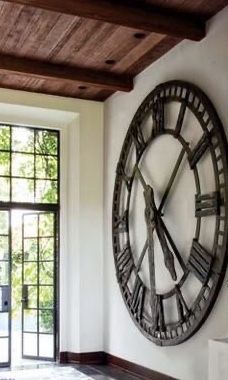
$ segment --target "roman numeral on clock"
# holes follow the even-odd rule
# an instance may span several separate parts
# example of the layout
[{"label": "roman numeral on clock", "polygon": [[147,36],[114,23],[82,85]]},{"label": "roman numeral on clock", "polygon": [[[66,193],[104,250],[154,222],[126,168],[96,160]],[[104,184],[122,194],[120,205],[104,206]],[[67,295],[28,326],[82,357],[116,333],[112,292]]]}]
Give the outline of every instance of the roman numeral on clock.
[{"label": "roman numeral on clock", "polygon": [[137,161],[141,156],[146,146],[146,142],[145,142],[144,138],[140,125],[136,125],[133,129],[131,135],[135,145],[136,151],[136,155]]},{"label": "roman numeral on clock", "polygon": [[177,284],[175,288],[176,292],[176,299],[177,307],[179,322],[184,322],[186,317],[188,317],[189,313],[189,309],[184,298],[182,293],[178,285]]},{"label": "roman numeral on clock", "polygon": [[194,149],[192,151],[188,158],[191,169],[193,169],[204,154],[208,148],[210,144],[210,142],[208,134],[204,133],[200,140],[198,142]]},{"label": "roman numeral on clock", "polygon": [[119,162],[117,166],[116,172],[121,178],[125,183],[128,190],[129,192],[131,188],[131,177],[128,177],[125,172],[124,167],[122,163],[123,162]]},{"label": "roman numeral on clock", "polygon": [[196,194],[195,197],[195,215],[196,217],[200,217],[212,215],[219,215],[220,205],[220,198],[218,190],[217,192],[214,192],[206,194],[200,195],[202,194]]},{"label": "roman numeral on clock", "polygon": [[131,297],[130,302],[130,307],[134,315],[140,320],[142,316],[143,307],[144,303],[145,291],[145,287],[140,277],[137,274],[135,281]]},{"label": "roman numeral on clock", "polygon": [[190,255],[189,260],[187,265],[189,270],[200,280],[203,285],[207,280],[212,266],[213,257],[205,250],[205,248],[195,239],[193,239],[193,241]]},{"label": "roman numeral on clock", "polygon": [[128,210],[125,210],[123,214],[119,216],[120,215],[114,215],[114,222],[113,220],[114,229],[115,233],[121,233],[128,232]]},{"label": "roman numeral on clock", "polygon": [[159,98],[153,105],[152,115],[153,121],[153,125],[152,136],[154,137],[159,135],[163,133],[164,129],[164,104],[163,100]]},{"label": "roman numeral on clock", "polygon": [[121,250],[123,251],[118,252],[116,258],[116,263],[118,270],[120,282],[124,285],[127,283],[130,277],[132,271],[134,267],[134,264],[131,252],[129,245],[127,245]]},{"label": "roman numeral on clock", "polygon": [[161,296],[160,295],[156,295],[156,301],[154,309],[154,316],[152,320],[153,320],[153,327],[155,330],[156,331],[165,331],[166,329],[165,324],[164,311],[163,300]]},{"label": "roman numeral on clock", "polygon": [[185,102],[184,100],[181,104],[180,110],[179,112],[177,121],[175,131],[175,137],[178,137],[181,131],[181,130],[183,123],[186,110],[187,106],[186,100]]}]

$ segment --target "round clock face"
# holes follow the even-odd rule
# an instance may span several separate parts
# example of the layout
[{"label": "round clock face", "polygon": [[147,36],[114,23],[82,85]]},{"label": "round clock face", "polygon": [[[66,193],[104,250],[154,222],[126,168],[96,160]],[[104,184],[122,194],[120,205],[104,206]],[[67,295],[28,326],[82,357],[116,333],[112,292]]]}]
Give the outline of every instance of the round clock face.
[{"label": "round clock face", "polygon": [[227,263],[227,233],[228,213],[227,198],[228,194],[227,147],[226,138],[221,123],[213,106],[204,93],[194,85],[180,81],[171,81],[160,85],[148,95],[137,111],[131,123],[125,138],[117,167],[113,201],[112,229],[114,257],[118,282],[129,313],[143,334],[158,345],[176,345],[191,337],[200,327],[207,317],[216,299],[224,277]]}]

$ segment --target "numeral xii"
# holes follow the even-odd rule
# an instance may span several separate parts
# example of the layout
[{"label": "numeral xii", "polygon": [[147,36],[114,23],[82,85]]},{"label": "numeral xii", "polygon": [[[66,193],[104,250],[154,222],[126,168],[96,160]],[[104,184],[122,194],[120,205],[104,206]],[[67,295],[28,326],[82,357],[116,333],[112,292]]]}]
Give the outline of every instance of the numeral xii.
[{"label": "numeral xii", "polygon": [[164,101],[160,98],[159,97],[153,105],[152,110],[153,125],[152,136],[153,137],[155,137],[163,133],[164,131]]}]

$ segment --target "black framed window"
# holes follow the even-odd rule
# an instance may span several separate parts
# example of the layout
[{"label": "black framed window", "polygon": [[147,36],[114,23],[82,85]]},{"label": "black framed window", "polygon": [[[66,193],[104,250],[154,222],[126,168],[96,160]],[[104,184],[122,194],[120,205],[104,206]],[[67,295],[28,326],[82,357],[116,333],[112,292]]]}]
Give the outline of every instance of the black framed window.
[{"label": "black framed window", "polygon": [[38,128],[16,126],[12,125],[6,125],[0,124],[0,202],[15,203],[48,204],[58,205],[59,201],[59,132],[55,130],[50,130]]}]

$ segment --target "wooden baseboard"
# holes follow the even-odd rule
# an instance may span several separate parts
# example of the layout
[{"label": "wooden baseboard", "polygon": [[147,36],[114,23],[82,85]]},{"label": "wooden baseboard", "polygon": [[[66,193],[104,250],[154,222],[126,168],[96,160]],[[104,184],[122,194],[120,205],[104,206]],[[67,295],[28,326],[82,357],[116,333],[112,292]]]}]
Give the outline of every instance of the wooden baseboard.
[{"label": "wooden baseboard", "polygon": [[62,364],[70,363],[81,364],[102,364],[106,363],[106,354],[103,352],[95,352],[79,353],[65,352],[61,352],[59,362]]},{"label": "wooden baseboard", "polygon": [[110,354],[106,354],[106,364],[119,367],[120,368],[130,373],[135,376],[137,376],[143,379],[148,380],[177,380],[172,377],[166,375],[142,366],[126,360],[112,355]]},{"label": "wooden baseboard", "polygon": [[69,363],[76,364],[94,364],[115,366],[135,376],[137,376],[145,380],[177,380],[172,377],[165,375],[142,366],[126,360],[112,355],[104,352],[95,352],[81,353],[61,352],[59,356],[59,360],[61,364],[65,364]]}]

